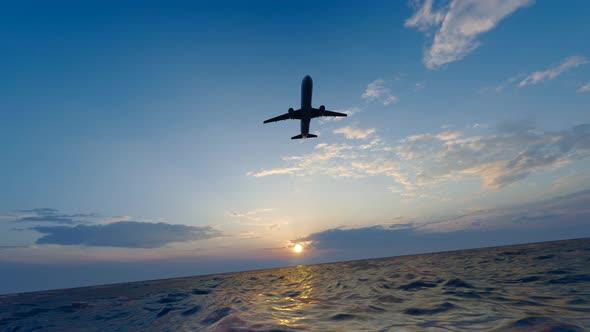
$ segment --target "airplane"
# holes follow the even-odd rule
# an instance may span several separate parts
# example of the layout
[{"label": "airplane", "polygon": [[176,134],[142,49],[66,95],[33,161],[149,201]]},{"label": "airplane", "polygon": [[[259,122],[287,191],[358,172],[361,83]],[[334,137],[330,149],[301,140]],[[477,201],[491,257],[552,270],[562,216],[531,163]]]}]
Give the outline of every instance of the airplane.
[{"label": "airplane", "polygon": [[347,114],[330,111],[326,110],[324,105],[320,105],[319,109],[313,108],[311,103],[312,97],[313,82],[310,76],[308,75],[302,79],[301,94],[301,108],[296,110],[289,108],[288,113],[266,120],[262,123],[267,123],[291,119],[301,120],[301,134],[292,137],[291,139],[304,139],[317,137],[317,135],[309,134],[310,120],[313,118],[324,116],[341,117],[346,117]]}]

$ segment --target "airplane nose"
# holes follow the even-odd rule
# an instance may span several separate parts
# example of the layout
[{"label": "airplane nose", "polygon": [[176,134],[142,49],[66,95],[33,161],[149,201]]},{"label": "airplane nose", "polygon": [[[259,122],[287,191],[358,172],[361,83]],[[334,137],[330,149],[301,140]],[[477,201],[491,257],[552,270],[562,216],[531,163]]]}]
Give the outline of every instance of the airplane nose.
[{"label": "airplane nose", "polygon": [[304,78],[304,80],[311,80],[311,77],[308,75],[307,74]]}]

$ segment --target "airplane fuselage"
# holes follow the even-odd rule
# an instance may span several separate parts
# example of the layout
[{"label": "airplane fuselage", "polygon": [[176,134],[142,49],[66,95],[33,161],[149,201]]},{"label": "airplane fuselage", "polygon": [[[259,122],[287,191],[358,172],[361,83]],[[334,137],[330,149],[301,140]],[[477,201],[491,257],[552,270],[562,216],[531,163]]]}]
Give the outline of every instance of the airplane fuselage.
[{"label": "airplane fuselage", "polygon": [[313,82],[310,76],[305,76],[302,81],[301,92],[301,134],[303,138],[307,138],[309,134],[310,123],[311,119],[312,107],[312,100]]},{"label": "airplane fuselage", "polygon": [[318,136],[309,133],[311,119],[319,117],[346,117],[348,114],[327,110],[323,104],[318,108],[312,108],[312,100],[313,82],[310,76],[305,76],[302,81],[301,90],[301,108],[296,110],[289,108],[288,113],[283,114],[263,121],[263,123],[269,123],[292,119],[301,120],[301,133],[290,138],[292,139],[298,139],[313,138]]}]

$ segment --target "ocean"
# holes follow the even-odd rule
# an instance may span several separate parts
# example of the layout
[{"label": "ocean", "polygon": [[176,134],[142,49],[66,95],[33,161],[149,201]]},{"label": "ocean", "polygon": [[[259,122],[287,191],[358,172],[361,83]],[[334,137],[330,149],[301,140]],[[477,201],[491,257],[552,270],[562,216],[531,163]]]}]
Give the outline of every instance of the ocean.
[{"label": "ocean", "polygon": [[590,238],[581,239],[365,260],[181,278],[5,295],[0,296],[0,331],[590,331]]}]

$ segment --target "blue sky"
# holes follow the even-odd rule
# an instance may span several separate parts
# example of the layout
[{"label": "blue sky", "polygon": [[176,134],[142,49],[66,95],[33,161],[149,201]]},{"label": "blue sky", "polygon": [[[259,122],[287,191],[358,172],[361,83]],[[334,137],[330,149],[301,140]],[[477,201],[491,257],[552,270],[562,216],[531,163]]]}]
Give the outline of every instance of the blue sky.
[{"label": "blue sky", "polygon": [[[0,293],[327,261],[589,236],[590,172],[590,44],[590,6],[583,0],[563,4],[528,0],[450,1],[311,2],[198,3],[192,2],[103,2],[91,5],[72,2],[6,5],[0,21],[0,139],[2,143],[0,186],[0,260],[7,271],[0,278]],[[262,126],[262,121],[299,106],[301,78],[309,73],[314,79],[313,105],[350,114],[340,121],[313,119],[310,129],[320,137],[301,141],[288,139],[300,130],[295,120]],[[44,271],[52,281],[31,277],[31,271]],[[296,242],[306,246],[302,255],[291,252]],[[89,265],[97,271],[83,273]]]}]

